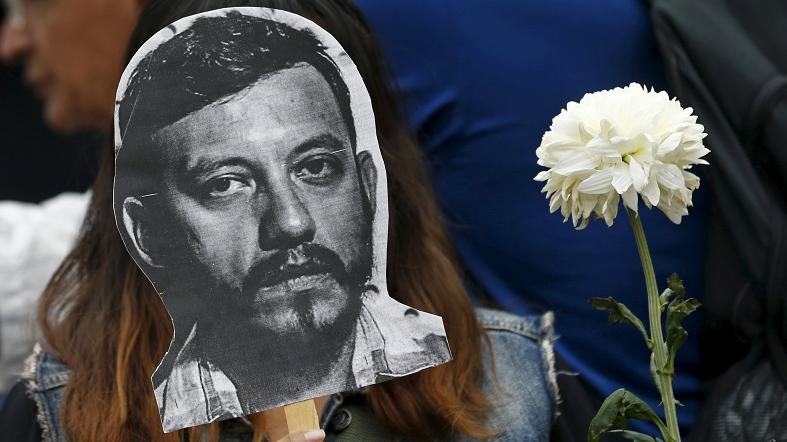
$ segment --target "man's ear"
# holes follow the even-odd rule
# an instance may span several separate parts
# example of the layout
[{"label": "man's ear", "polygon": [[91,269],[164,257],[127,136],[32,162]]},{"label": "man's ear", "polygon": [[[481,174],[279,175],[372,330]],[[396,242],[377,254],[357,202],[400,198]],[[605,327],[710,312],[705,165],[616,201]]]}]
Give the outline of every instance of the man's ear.
[{"label": "man's ear", "polygon": [[369,203],[372,214],[374,214],[376,210],[377,170],[372,157],[369,151],[363,151],[358,153],[357,158],[362,187]]},{"label": "man's ear", "polygon": [[149,211],[139,199],[135,197],[128,197],[123,201],[122,212],[122,222],[126,235],[131,241],[130,249],[132,249],[137,258],[149,266],[155,268],[160,268],[163,266],[158,261],[157,256],[159,256],[156,245],[157,241],[152,237],[150,229],[151,220]]}]

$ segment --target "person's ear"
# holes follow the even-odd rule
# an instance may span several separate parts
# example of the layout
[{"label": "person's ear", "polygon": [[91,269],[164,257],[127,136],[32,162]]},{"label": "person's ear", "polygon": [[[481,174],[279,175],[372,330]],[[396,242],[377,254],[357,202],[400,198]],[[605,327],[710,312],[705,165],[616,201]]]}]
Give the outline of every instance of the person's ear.
[{"label": "person's ear", "polygon": [[138,198],[134,197],[128,197],[123,201],[122,212],[122,226],[131,243],[129,249],[131,249],[137,259],[151,267],[156,268],[162,267],[157,258],[159,254],[157,248],[157,242],[152,235],[150,229],[150,212]]},{"label": "person's ear", "polygon": [[377,170],[372,157],[369,151],[363,151],[358,153],[357,158],[362,187],[370,207],[372,213],[375,213],[376,209]]}]

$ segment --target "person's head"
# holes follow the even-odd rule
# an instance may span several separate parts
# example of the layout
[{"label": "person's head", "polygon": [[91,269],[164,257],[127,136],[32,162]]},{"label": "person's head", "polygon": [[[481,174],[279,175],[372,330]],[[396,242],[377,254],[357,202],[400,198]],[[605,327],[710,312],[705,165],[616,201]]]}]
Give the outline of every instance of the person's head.
[{"label": "person's head", "polygon": [[[127,85],[118,105],[118,132],[122,137],[116,158],[115,209],[122,236],[132,255],[162,294],[178,329],[183,308],[207,323],[232,325],[227,331],[211,330],[218,339],[238,330],[257,345],[275,332],[277,345],[287,339],[307,353],[320,347],[327,353],[332,350],[318,333],[329,332],[348,339],[360,310],[360,299],[372,271],[372,234],[377,171],[368,146],[358,146],[357,130],[368,129],[373,135],[360,138],[364,143],[374,139],[370,111],[357,126],[351,107],[349,88],[336,62],[313,31],[267,17],[249,16],[236,11],[201,17],[173,36],[169,27],[151,41],[159,46],[133,60]],[[354,91],[366,93],[361,84]]]},{"label": "person's head", "polygon": [[[370,387],[366,396],[378,417],[400,433],[422,437],[453,432],[480,437],[491,435],[484,420],[489,404],[480,387],[484,333],[475,318],[473,307],[467,296],[426,175],[419,150],[409,138],[387,75],[380,48],[357,8],[348,0],[152,0],[143,11],[129,48],[129,59],[154,33],[183,17],[223,7],[256,6],[285,10],[310,19],[337,39],[357,67],[371,97],[379,144],[387,173],[389,222],[386,272],[390,296],[416,309],[442,316],[453,352],[454,362]],[[73,369],[63,395],[63,424],[74,440],[178,440],[179,434],[162,435],[158,409],[149,378],[172,338],[172,326],[159,297],[127,252],[115,224],[112,202],[112,182],[114,174],[114,150],[107,149],[80,239],[45,291],[39,309],[39,324],[49,347]]]},{"label": "person's head", "polygon": [[7,11],[0,33],[0,61],[5,63],[22,62],[25,66],[25,80],[44,101],[44,116],[47,123],[56,130],[66,132],[82,129],[106,129],[109,125],[116,85],[123,67],[123,55],[144,0],[6,0]]}]

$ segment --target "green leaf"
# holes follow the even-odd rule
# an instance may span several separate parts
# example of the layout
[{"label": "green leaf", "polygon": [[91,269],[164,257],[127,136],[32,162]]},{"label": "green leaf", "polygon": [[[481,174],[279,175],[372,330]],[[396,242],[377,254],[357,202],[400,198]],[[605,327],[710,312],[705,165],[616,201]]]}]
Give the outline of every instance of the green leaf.
[{"label": "green leaf", "polygon": [[663,311],[664,307],[666,307],[670,300],[674,294],[674,293],[671,289],[667,288],[662,293],[659,297],[660,310]]},{"label": "green leaf", "polygon": [[622,303],[618,302],[612,297],[605,298],[592,298],[588,301],[595,309],[608,311],[608,322],[611,324],[618,323],[631,325],[640,331],[645,341],[648,348],[650,349],[652,345],[642,321]]},{"label": "green leaf", "polygon": [[674,363],[676,355],[681,345],[686,341],[688,334],[686,330],[682,327],[682,321],[701,306],[700,302],[693,298],[688,298],[676,297],[668,306],[667,310],[666,327],[666,338],[668,354],[668,359],[664,368],[666,372],[672,375],[674,372]]},{"label": "green leaf", "polygon": [[663,434],[667,434],[667,427],[656,413],[644,402],[633,394],[623,389],[618,389],[609,396],[603,403],[595,416],[591,422],[588,432],[588,442],[599,442],[602,435],[617,430],[627,430],[628,419],[633,419],[652,422],[656,425]]},{"label": "green leaf", "polygon": [[667,317],[667,329],[671,326],[679,326],[683,319],[698,309],[701,305],[699,301],[693,298],[676,297],[668,306]]},{"label": "green leaf", "polygon": [[685,288],[682,280],[676,273],[672,273],[667,279],[667,286],[676,296],[680,297],[685,295]]},{"label": "green leaf", "polygon": [[637,442],[664,442],[660,438],[629,430],[615,430],[608,433],[615,434],[620,436],[625,439]]},{"label": "green leaf", "polygon": [[668,330],[667,340],[668,354],[665,370],[669,375],[674,377],[674,366],[677,352],[681,346],[686,340],[688,336],[688,332],[681,326],[676,327]]}]

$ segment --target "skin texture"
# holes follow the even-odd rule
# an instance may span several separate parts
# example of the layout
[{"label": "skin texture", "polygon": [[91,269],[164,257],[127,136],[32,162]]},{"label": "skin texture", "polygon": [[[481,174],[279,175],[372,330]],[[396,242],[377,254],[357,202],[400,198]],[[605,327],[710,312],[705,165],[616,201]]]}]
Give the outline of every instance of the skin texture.
[{"label": "skin texture", "polygon": [[[215,354],[226,354],[226,344],[260,351],[251,357],[281,365],[291,379],[297,379],[299,365],[305,374],[314,372],[316,367],[288,359],[284,348],[299,348],[294,355],[313,354],[349,365],[355,321],[360,309],[360,297],[371,266],[371,219],[368,212],[377,178],[369,153],[354,154],[347,129],[329,85],[314,67],[303,64],[264,77],[246,90],[197,111],[158,131],[153,137],[162,154],[162,187],[154,206],[145,198],[129,197],[124,203],[127,226],[142,260],[155,269],[179,260],[181,265],[166,268],[175,281],[195,280],[195,275],[203,275],[200,292],[205,296],[170,288],[164,297],[187,297],[200,305],[197,317],[211,316],[209,336],[225,336]],[[325,365],[325,375],[349,373],[349,368]],[[243,370],[243,365],[227,361],[226,369],[232,378],[234,370]],[[157,231],[152,218],[167,221],[167,232]],[[323,333],[330,333],[335,349],[326,344]],[[270,354],[282,354],[282,358],[271,362]],[[305,385],[292,385],[301,392]],[[173,233],[183,239],[173,242]]]},{"label": "skin texture", "polygon": [[53,129],[65,133],[83,129],[105,129],[110,125],[117,82],[122,71],[125,48],[139,13],[141,0],[15,0],[18,13],[9,15],[3,22],[0,58],[3,62],[22,62],[25,66],[25,82],[32,87],[44,102],[44,118]]}]

